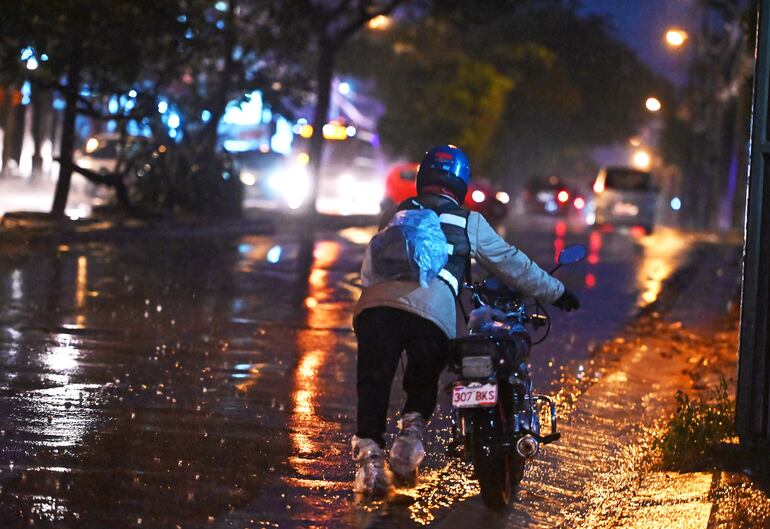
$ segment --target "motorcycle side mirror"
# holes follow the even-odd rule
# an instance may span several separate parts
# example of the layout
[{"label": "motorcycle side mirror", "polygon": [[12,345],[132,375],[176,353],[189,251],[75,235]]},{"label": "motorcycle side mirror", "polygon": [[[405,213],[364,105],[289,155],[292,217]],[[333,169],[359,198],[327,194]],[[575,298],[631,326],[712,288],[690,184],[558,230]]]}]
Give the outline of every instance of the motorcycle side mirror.
[{"label": "motorcycle side mirror", "polygon": [[574,264],[586,258],[587,250],[585,246],[578,244],[577,244],[564,247],[559,254],[557,262],[560,265]]}]

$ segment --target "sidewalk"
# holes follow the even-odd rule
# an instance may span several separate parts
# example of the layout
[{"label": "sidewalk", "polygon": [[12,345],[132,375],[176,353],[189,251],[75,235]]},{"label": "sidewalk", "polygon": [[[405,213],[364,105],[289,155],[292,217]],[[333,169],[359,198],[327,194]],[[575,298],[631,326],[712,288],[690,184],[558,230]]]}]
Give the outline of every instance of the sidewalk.
[{"label": "sidewalk", "polygon": [[[709,245],[697,252],[667,286],[667,293],[632,323],[623,338],[605,346],[605,351],[618,358],[603,369],[602,377],[579,397],[565,429],[566,443],[552,448],[553,472],[565,466],[585,470],[560,477],[574,488],[576,484],[587,483],[580,492],[581,500],[573,503],[563,521],[570,527],[674,528],[770,528],[770,498],[755,485],[746,474],[726,471],[718,468],[701,472],[681,473],[657,470],[651,446],[675,408],[674,395],[680,388],[695,397],[699,391],[716,388],[722,375],[734,393],[737,359],[737,307],[728,303],[735,296],[740,265],[736,246]],[[709,312],[707,300],[718,310]]]}]

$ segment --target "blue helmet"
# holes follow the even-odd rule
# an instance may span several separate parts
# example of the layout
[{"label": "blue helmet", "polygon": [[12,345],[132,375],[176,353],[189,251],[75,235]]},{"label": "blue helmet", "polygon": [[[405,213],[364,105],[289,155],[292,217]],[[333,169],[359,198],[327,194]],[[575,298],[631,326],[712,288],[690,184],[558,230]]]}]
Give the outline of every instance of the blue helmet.
[{"label": "blue helmet", "polygon": [[438,185],[451,191],[461,204],[464,200],[471,177],[471,172],[469,159],[463,151],[454,145],[445,144],[431,148],[425,155],[420,165],[416,179],[416,186],[419,194],[426,187],[432,185]]}]

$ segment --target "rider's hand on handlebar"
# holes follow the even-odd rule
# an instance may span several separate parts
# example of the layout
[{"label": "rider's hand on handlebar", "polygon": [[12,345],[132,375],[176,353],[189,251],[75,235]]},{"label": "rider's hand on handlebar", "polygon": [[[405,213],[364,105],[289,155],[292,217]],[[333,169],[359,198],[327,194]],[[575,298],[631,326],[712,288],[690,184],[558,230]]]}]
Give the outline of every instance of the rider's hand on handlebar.
[{"label": "rider's hand on handlebar", "polygon": [[577,310],[580,306],[579,300],[575,294],[565,287],[564,291],[561,297],[552,304],[561,310],[566,311]]}]

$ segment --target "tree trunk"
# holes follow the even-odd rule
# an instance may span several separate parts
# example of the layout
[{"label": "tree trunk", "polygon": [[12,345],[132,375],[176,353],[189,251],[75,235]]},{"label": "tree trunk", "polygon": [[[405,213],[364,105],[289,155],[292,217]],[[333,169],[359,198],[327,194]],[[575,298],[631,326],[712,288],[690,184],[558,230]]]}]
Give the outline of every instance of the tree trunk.
[{"label": "tree trunk", "polygon": [[32,133],[34,145],[34,152],[32,158],[32,165],[31,178],[36,179],[42,175],[43,169],[42,147],[44,139],[43,132],[44,123],[48,110],[48,105],[49,101],[48,94],[42,87],[34,86],[32,96],[33,115],[32,116]]},{"label": "tree trunk", "polygon": [[14,104],[14,99],[16,90],[14,86],[10,84],[5,91],[5,99],[3,103],[4,113],[2,155],[2,175],[6,176],[10,175],[10,170],[9,163],[13,158],[13,151],[14,139],[16,135],[16,110]]},{"label": "tree trunk", "polygon": [[324,146],[323,126],[327,123],[331,97],[331,85],[334,73],[334,66],[336,50],[331,43],[321,40],[316,76],[317,82],[317,100],[312,124],[313,134],[310,140],[309,150],[311,174],[311,185],[310,198],[307,210],[308,215],[314,216],[317,211],[317,201],[321,178],[322,159]]},{"label": "tree trunk", "polygon": [[235,13],[237,9],[237,0],[231,0],[227,3],[228,9],[225,15],[225,23],[223,49],[224,64],[223,70],[219,76],[217,87],[209,109],[211,116],[203,131],[202,147],[209,156],[216,150],[218,135],[218,126],[227,108],[233,75],[236,65],[233,55],[238,41],[237,30],[235,23]]},{"label": "tree trunk", "polygon": [[65,95],[65,103],[59,159],[60,163],[59,177],[57,181],[54,200],[51,213],[55,216],[62,217],[65,211],[73,169],[73,155],[75,136],[75,122],[77,114],[77,107],[80,77],[80,43],[76,41],[73,46],[70,58]]}]

